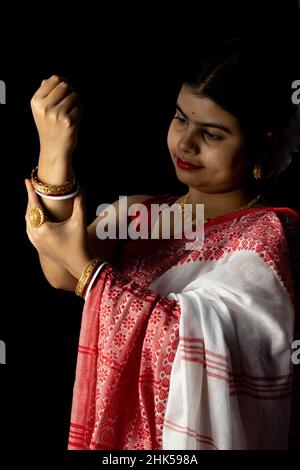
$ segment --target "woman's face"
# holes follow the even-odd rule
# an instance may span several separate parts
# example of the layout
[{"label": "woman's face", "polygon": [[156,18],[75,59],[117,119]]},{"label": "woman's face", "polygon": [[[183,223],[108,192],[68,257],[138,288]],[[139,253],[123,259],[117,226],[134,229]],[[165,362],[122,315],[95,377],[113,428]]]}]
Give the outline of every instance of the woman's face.
[{"label": "woman's face", "polygon": [[[186,184],[203,192],[212,193],[226,192],[245,186],[249,173],[249,163],[246,153],[245,137],[240,128],[237,119],[208,98],[196,96],[188,86],[183,85],[179,94],[176,109],[176,113],[171,123],[168,134],[168,146],[178,179]],[[198,168],[187,168],[188,164],[192,164]]]}]

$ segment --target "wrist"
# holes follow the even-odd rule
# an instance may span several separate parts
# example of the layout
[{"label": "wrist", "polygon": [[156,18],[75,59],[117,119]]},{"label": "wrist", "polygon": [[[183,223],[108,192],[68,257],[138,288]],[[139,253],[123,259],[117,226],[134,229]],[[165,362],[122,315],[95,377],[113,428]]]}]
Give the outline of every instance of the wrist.
[{"label": "wrist", "polygon": [[86,299],[88,295],[94,281],[100,270],[106,263],[102,261],[97,257],[90,261],[80,277],[75,288],[75,293],[79,296]]},{"label": "wrist", "polygon": [[55,183],[58,184],[63,184],[64,180],[69,179],[72,175],[73,171],[72,168],[72,153],[59,150],[55,152],[53,151],[45,151],[41,150],[39,155],[38,166],[38,173],[40,178],[45,177],[50,177],[53,179],[58,180],[62,183]]},{"label": "wrist", "polygon": [[41,147],[40,150],[39,156],[41,160],[52,162],[52,163],[59,162],[68,161],[72,159],[72,151],[70,150],[65,150],[52,148],[50,149]]},{"label": "wrist", "polygon": [[59,157],[59,155],[54,156],[50,158],[49,156],[44,154],[40,154],[38,164],[38,170],[37,175],[39,179],[43,182],[47,184],[54,185],[63,185],[66,181],[70,180],[73,174],[72,165],[71,159]]},{"label": "wrist", "polygon": [[71,274],[77,279],[79,280],[81,276],[82,275],[89,264],[94,258],[90,253],[83,256],[79,259],[76,259],[76,262],[72,263],[72,265],[67,268],[70,273]]}]

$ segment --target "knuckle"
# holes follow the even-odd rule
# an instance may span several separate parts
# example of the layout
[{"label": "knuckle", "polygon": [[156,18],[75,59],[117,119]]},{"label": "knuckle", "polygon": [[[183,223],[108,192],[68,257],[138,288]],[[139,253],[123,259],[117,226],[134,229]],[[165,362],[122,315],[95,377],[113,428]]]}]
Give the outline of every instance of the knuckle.
[{"label": "knuckle", "polygon": [[42,237],[44,237],[48,227],[47,228],[47,223],[45,222],[44,224],[37,228],[36,236],[37,234],[37,239],[42,239]]},{"label": "knuckle", "polygon": [[60,76],[59,76],[55,74],[51,76],[49,80],[51,80],[51,81],[59,83],[61,80]]},{"label": "knuckle", "polygon": [[33,96],[30,101],[31,108],[34,108],[35,107],[38,100],[37,99],[36,95],[33,95]]},{"label": "knuckle", "polygon": [[65,125],[68,127],[73,127],[76,123],[77,121],[75,117],[73,116],[68,118],[69,119],[69,123]]},{"label": "knuckle", "polygon": [[47,106],[45,110],[44,108],[44,112],[45,116],[47,113],[49,120],[49,122],[52,123],[56,123],[58,119],[58,117],[57,112],[53,109],[51,109],[48,107]]},{"label": "knuckle", "polygon": [[64,127],[67,129],[71,128],[72,127],[72,123],[71,120],[67,119],[66,118],[63,122]]},{"label": "knuckle", "polygon": [[47,105],[46,101],[39,99],[35,97],[36,98],[33,98],[31,105],[33,110],[39,113],[43,114],[47,109]]},{"label": "knuckle", "polygon": [[72,121],[71,117],[63,113],[60,116],[60,121],[63,125],[64,127],[68,128],[72,126]]}]

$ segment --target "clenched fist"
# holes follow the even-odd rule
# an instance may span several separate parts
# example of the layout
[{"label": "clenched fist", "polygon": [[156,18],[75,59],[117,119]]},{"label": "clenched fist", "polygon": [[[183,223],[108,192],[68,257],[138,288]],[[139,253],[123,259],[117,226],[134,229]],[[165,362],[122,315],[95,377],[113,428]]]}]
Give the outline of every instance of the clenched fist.
[{"label": "clenched fist", "polygon": [[77,137],[81,114],[81,106],[77,94],[73,92],[68,83],[58,76],[54,75],[47,80],[43,80],[40,87],[31,99],[31,108],[39,136],[41,154],[48,159],[56,161],[57,159],[70,157],[77,143]]}]

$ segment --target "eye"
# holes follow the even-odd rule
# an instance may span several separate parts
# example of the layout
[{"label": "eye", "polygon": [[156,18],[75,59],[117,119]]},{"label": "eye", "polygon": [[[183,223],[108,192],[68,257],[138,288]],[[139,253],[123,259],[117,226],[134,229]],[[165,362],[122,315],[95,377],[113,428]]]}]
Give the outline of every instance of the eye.
[{"label": "eye", "polygon": [[180,116],[181,115],[176,114],[173,119],[175,119],[182,123],[183,123],[187,122],[185,118]]},{"label": "eye", "polygon": [[209,140],[216,141],[222,140],[222,137],[218,135],[214,134],[211,133],[207,131],[203,131],[203,135]]}]

